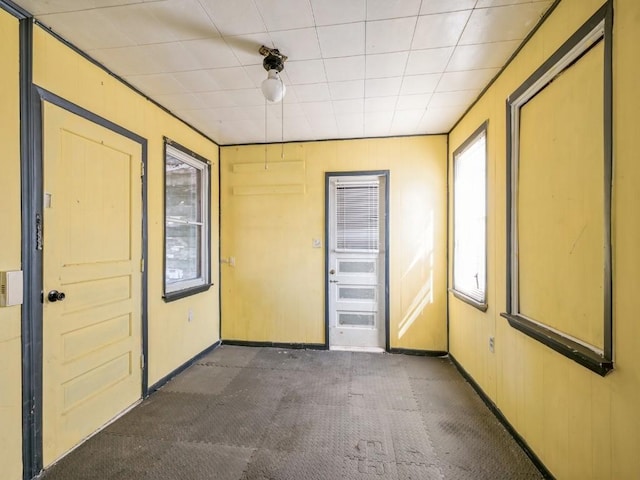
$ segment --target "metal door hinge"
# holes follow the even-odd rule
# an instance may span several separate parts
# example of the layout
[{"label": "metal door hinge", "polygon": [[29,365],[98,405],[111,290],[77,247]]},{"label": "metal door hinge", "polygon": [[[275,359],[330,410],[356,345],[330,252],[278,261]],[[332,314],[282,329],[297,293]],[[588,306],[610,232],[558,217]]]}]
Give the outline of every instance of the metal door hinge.
[{"label": "metal door hinge", "polygon": [[140,271],[143,272],[144,272],[145,266],[145,262],[144,258],[141,258],[140,263]]},{"label": "metal door hinge", "polygon": [[145,367],[145,359],[143,354],[141,354],[140,357],[140,369],[142,369],[142,371]]},{"label": "metal door hinge", "polygon": [[141,165],[141,177],[144,177],[145,173],[145,166],[144,162],[141,162],[140,167]]}]

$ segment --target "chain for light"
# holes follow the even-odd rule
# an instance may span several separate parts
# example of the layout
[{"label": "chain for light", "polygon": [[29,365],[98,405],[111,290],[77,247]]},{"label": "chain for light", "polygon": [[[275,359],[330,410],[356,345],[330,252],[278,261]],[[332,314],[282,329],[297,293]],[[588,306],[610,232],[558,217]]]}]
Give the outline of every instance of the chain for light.
[{"label": "chain for light", "polygon": [[[284,96],[281,100],[281,160],[284,160]],[[284,91],[284,87],[282,78],[280,76],[280,80],[283,91]]]},{"label": "chain for light", "polygon": [[265,110],[264,133],[264,139],[265,143],[264,150],[264,169],[268,171],[267,156],[267,100],[265,96],[265,105],[264,112]]}]

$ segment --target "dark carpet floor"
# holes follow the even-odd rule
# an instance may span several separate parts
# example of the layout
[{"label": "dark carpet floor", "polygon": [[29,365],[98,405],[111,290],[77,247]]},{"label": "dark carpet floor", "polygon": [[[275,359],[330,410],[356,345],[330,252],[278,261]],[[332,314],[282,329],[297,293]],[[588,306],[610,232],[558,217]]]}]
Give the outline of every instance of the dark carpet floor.
[{"label": "dark carpet floor", "polygon": [[368,479],[427,480],[539,479],[543,477],[448,359],[400,355],[222,346],[197,362],[127,414],[97,434],[45,472],[45,480],[185,479],[192,480],[310,480]]}]

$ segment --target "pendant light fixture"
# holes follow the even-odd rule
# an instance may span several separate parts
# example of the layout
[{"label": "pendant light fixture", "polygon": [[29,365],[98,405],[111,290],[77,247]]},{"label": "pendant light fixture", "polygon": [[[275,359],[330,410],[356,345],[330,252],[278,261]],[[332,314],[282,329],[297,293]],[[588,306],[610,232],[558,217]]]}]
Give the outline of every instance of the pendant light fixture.
[{"label": "pendant light fixture", "polygon": [[268,130],[267,125],[267,105],[269,102],[274,103],[281,102],[281,160],[284,160],[284,112],[283,99],[286,92],[286,88],[279,73],[284,69],[284,63],[288,57],[280,53],[278,49],[267,47],[263,45],[259,48],[259,53],[265,57],[263,61],[263,66],[267,73],[267,78],[261,83],[261,90],[265,99],[265,117],[264,121],[265,133],[265,150],[264,154],[265,166],[265,170],[268,170],[267,155],[267,134]]},{"label": "pendant light fixture", "polygon": [[286,92],[286,88],[280,76],[280,72],[284,69],[284,63],[287,59],[287,56],[281,54],[278,49],[272,49],[263,45],[259,48],[259,53],[264,56],[263,65],[264,69],[268,72],[267,77],[261,84],[261,89],[264,96],[267,101],[274,103],[282,101]]}]

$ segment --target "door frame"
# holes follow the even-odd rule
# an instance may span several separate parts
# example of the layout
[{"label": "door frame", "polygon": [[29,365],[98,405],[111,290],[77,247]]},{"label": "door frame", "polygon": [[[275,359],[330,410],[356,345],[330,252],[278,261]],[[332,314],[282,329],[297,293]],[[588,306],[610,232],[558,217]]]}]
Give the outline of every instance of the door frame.
[{"label": "door frame", "polygon": [[[38,475],[43,469],[43,263],[43,243],[42,238],[44,162],[43,153],[43,102],[48,102],[67,111],[138,143],[141,147],[142,172],[146,172],[148,152],[147,139],[32,83],[30,66],[21,85],[21,184],[22,210],[22,266],[24,273],[24,302],[22,308],[22,382],[23,479],[28,480]],[[148,396],[148,316],[147,267],[141,273],[141,303],[142,353],[144,360],[142,371],[141,398]],[[141,251],[144,265],[148,256],[147,177],[141,172],[142,192]],[[21,23],[23,41],[28,41],[28,48],[32,48],[31,39],[32,24],[28,20]]]},{"label": "door frame", "polygon": [[385,178],[385,186],[383,192],[385,196],[384,227],[385,246],[384,259],[385,270],[384,279],[384,317],[385,339],[385,351],[390,353],[390,331],[389,327],[390,321],[389,290],[389,255],[390,251],[389,236],[389,209],[390,200],[389,196],[390,186],[390,170],[367,170],[363,171],[325,172],[325,257],[324,262],[325,292],[325,341],[324,345],[327,350],[330,348],[329,341],[329,327],[330,287],[328,270],[330,250],[330,216],[331,212],[330,205],[331,188],[330,183],[331,179],[337,177],[347,177],[376,176]]}]

